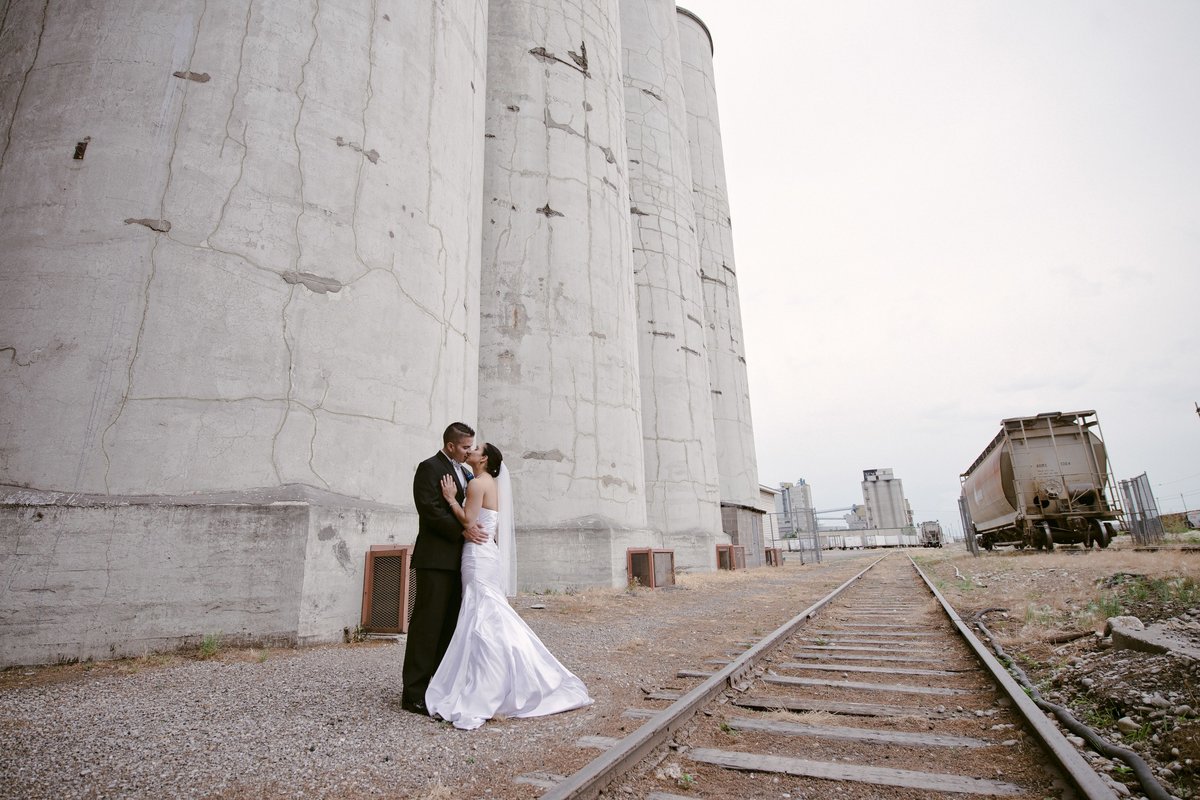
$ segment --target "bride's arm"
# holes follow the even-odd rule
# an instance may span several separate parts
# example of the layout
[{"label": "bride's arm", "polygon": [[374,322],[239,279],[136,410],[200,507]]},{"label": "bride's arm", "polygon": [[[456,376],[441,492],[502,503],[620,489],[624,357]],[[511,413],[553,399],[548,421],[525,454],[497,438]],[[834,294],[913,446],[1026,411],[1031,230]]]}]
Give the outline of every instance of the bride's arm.
[{"label": "bride's arm", "polygon": [[448,475],[443,478],[442,489],[451,510],[464,528],[471,528],[477,521],[482,504],[484,493],[482,482],[477,479],[468,482],[466,489],[465,507],[459,504],[456,499],[456,487],[452,478]]}]

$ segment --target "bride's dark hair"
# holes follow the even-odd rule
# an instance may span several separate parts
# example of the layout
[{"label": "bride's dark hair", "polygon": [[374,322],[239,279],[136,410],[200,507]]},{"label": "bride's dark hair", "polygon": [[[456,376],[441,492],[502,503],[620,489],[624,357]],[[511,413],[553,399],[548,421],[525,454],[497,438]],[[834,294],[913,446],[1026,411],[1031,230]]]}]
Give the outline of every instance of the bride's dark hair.
[{"label": "bride's dark hair", "polygon": [[483,452],[487,459],[487,465],[486,470],[492,477],[498,477],[500,470],[503,460],[503,456],[500,450],[494,445],[489,442],[484,445]]}]

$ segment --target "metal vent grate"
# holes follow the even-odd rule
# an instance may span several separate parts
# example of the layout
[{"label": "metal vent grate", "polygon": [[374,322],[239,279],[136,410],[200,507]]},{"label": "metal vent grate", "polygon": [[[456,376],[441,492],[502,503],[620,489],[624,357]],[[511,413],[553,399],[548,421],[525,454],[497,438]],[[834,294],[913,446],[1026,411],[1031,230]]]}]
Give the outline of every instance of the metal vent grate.
[{"label": "metal vent grate", "polygon": [[393,556],[377,556],[374,560],[374,575],[372,597],[369,611],[370,615],[369,626],[377,628],[394,626],[396,620],[400,619],[401,597],[400,592],[403,583],[401,570],[405,567],[403,554]]},{"label": "metal vent grate", "polygon": [[376,545],[370,548],[366,555],[361,623],[365,631],[381,633],[406,633],[415,596],[415,574],[410,565],[412,548],[408,546]]}]

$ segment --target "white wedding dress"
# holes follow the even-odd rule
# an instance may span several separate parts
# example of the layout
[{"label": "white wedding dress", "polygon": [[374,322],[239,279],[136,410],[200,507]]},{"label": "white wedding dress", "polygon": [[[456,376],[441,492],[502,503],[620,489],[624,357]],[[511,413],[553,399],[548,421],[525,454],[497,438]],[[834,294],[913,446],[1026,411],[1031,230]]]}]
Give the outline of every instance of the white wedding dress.
[{"label": "white wedding dress", "polygon": [[496,540],[498,512],[481,508],[478,521],[492,536],[486,544],[465,543],[461,565],[463,596],[455,632],[444,657],[427,688],[425,699],[429,713],[465,730],[475,729],[492,717],[528,717],[546,715],[591,705],[592,701],[582,681],[560,663],[508,603],[503,589],[501,552]]}]

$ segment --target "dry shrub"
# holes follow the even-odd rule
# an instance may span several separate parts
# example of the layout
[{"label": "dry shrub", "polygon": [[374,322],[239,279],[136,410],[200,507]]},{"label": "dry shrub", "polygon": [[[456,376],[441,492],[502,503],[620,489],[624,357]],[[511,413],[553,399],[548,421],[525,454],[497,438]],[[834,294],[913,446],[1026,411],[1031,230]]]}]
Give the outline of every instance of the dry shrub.
[{"label": "dry shrub", "polygon": [[[1178,550],[1134,551],[1128,541],[1120,541],[1108,550],[1064,548],[1052,552],[1000,550],[976,558],[963,551],[947,551],[922,560],[922,567],[963,617],[986,608],[1002,608],[1007,610],[1007,621],[999,614],[988,615],[989,627],[1007,629],[1015,638],[1048,640],[1066,634],[1100,629],[1106,618],[1123,612],[1123,603],[1128,597],[1110,583],[1113,576],[1123,573],[1150,579],[1180,579],[1180,583],[1200,580],[1200,554],[1182,553]],[[955,567],[965,580],[957,579]]]},{"label": "dry shrub", "polygon": [[457,796],[453,790],[442,785],[440,781],[427,786],[421,796],[422,800],[454,800]]}]

